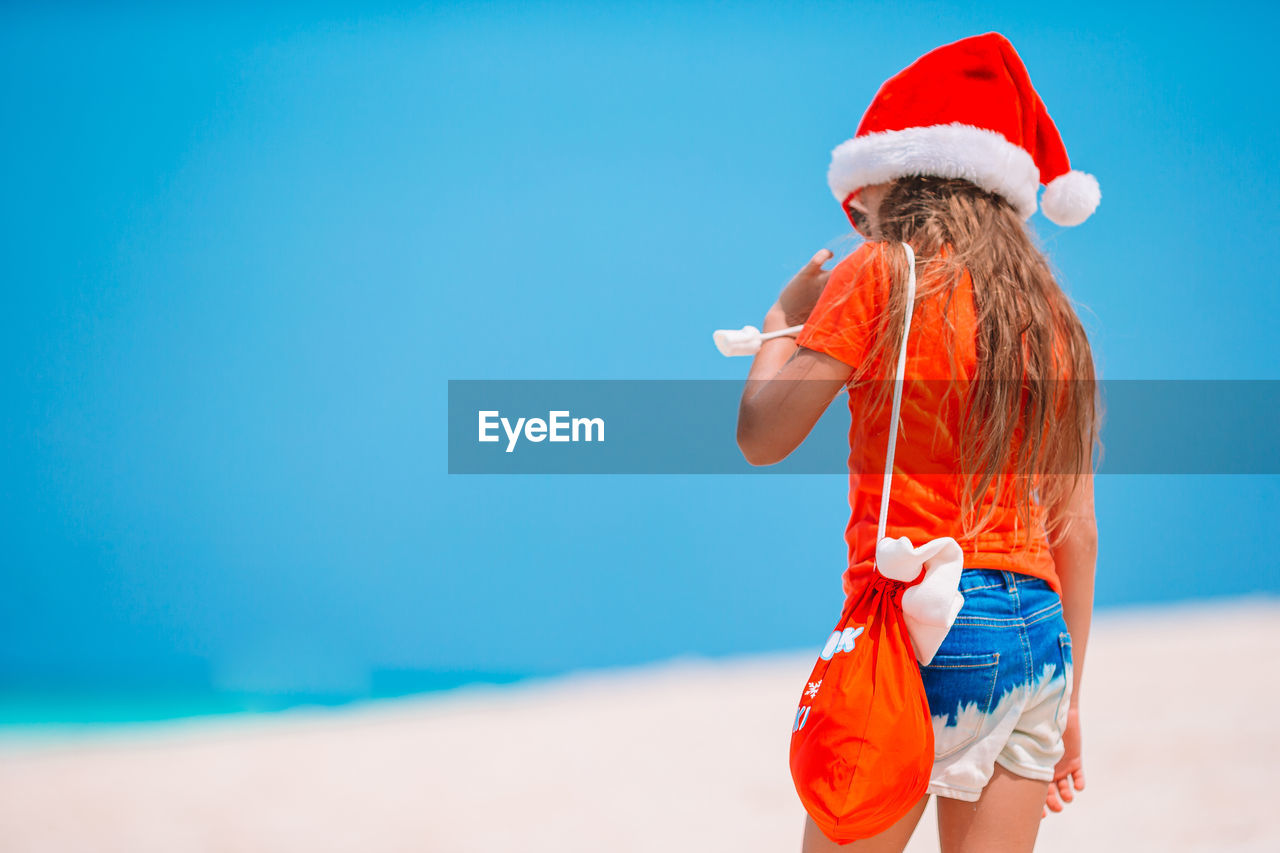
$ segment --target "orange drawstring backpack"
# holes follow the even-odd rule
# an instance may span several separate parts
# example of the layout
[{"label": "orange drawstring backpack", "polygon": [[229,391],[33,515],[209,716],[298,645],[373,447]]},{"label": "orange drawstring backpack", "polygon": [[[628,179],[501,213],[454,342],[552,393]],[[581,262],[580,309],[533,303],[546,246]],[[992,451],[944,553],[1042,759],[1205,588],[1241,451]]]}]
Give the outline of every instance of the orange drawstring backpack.
[{"label": "orange drawstring backpack", "polygon": [[916,290],[915,260],[912,248],[905,243],[908,271],[906,320],[897,364],[877,539],[874,580],[846,601],[839,623],[825,644],[802,693],[791,736],[790,767],[795,787],[807,812],[828,839],[840,844],[875,836],[904,816],[927,790],[934,759],[934,739],[931,716],[918,665],[930,662],[964,602],[958,588],[964,555],[956,540],[945,536],[915,548],[907,537],[886,538],[886,522],[911,320]]}]

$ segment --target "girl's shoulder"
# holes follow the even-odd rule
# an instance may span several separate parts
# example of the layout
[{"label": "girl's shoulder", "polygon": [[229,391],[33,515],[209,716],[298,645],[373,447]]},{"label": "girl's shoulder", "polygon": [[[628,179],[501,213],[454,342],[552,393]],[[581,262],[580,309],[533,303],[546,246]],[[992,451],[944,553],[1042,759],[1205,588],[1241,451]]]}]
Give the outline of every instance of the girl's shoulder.
[{"label": "girl's shoulder", "polygon": [[[892,263],[890,253],[897,244],[880,241],[866,241],[840,262],[832,270],[830,281],[838,287],[849,287],[875,297],[882,297],[887,294],[892,280]],[[881,300],[873,298],[874,303]]]},{"label": "girl's shoulder", "polygon": [[867,241],[838,263],[831,273],[797,340],[798,345],[823,352],[858,369],[866,361],[870,346],[876,337],[877,324],[889,293],[890,272],[885,257],[885,244]]}]

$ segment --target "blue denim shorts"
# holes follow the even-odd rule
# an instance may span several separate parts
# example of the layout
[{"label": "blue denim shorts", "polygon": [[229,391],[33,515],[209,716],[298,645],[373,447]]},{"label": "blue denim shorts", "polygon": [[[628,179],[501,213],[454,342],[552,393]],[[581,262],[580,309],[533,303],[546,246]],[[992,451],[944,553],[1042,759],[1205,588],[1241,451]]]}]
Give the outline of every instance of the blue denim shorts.
[{"label": "blue denim shorts", "polygon": [[932,716],[935,738],[935,761],[928,792],[967,801],[976,801],[999,764],[1017,775],[1051,781],[1055,765],[1063,754],[1062,733],[1066,724],[1072,681],[1072,645],[1058,594],[1044,581],[1018,572],[977,568],[963,570],[960,587],[965,603],[931,663],[920,668]]}]

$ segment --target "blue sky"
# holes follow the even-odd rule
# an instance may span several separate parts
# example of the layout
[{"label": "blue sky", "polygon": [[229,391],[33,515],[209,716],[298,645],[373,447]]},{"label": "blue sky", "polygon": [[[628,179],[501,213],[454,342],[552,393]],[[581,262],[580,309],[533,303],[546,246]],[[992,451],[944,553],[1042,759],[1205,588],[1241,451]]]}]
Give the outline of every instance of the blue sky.
[{"label": "blue sky", "polygon": [[[1032,221],[1085,322],[1104,378],[1280,378],[1275,210],[1280,139],[1271,39],[1278,13],[1262,4],[1144,8],[1018,4],[484,4],[407,7],[6,6],[0,15],[3,318],[3,569],[0,573],[0,687],[196,683],[226,690],[361,692],[381,673],[458,671],[526,673],[812,645],[837,613],[846,505],[841,477],[449,477],[445,472],[445,380],[476,378],[738,378],[748,364],[716,355],[709,331],[758,321],[783,283],[816,249],[848,230],[824,180],[830,149],[850,136],[880,82],[932,46],[995,28],[1014,41],[1077,166],[1098,176],[1104,200],[1092,220],[1072,230]],[[1262,545],[1280,498],[1277,477],[1105,477],[1099,484],[1101,605],[1280,589]]]}]

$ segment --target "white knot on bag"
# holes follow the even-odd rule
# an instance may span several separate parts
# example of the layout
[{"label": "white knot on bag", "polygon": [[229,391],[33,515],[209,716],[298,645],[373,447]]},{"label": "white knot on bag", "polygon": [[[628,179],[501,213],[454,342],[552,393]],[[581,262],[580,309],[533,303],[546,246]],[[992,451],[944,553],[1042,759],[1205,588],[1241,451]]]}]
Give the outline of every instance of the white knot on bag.
[{"label": "white knot on bag", "polygon": [[954,621],[964,602],[959,586],[963,565],[963,551],[952,537],[942,537],[931,540],[917,547],[905,536],[894,539],[886,536],[886,525],[907,355],[907,347],[916,292],[915,256],[911,245],[902,242],[907,258],[908,274],[904,328],[896,370],[878,530],[875,562],[877,571],[889,579],[910,583],[924,573],[923,579],[903,593],[901,603],[909,635],[918,661],[923,665],[930,663]]},{"label": "white knot on bag", "polygon": [[878,541],[876,552],[877,570],[886,577],[908,583],[918,577],[923,567],[924,580],[903,592],[901,602],[906,624],[918,661],[922,664],[929,664],[963,605],[964,599],[958,588],[963,565],[963,551],[952,537],[940,537],[915,548],[906,536],[895,539],[885,537]]}]

